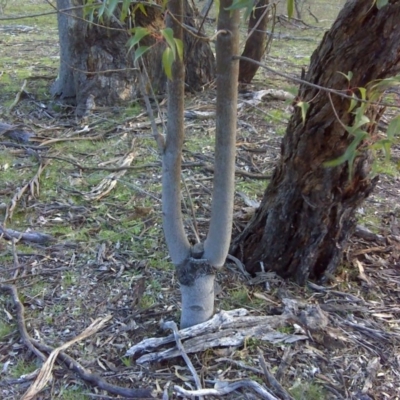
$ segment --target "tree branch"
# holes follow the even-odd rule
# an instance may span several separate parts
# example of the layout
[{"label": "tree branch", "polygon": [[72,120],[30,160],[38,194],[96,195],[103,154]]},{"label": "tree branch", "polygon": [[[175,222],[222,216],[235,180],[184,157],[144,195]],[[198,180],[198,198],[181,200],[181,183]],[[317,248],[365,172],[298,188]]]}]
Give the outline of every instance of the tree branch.
[{"label": "tree branch", "polygon": [[[184,66],[183,62],[177,54],[172,66],[172,79],[168,81],[168,118],[165,145],[162,162],[163,166],[162,181],[162,198],[163,224],[164,232],[168,248],[172,261],[176,265],[180,265],[190,255],[190,246],[184,230],[181,207],[181,190],[180,186],[181,176],[181,159],[184,137]],[[181,0],[170,0],[168,3],[169,12],[167,18],[167,26],[173,29],[175,39],[183,39],[183,28],[171,18],[172,13],[181,23],[183,16],[183,5]]]}]

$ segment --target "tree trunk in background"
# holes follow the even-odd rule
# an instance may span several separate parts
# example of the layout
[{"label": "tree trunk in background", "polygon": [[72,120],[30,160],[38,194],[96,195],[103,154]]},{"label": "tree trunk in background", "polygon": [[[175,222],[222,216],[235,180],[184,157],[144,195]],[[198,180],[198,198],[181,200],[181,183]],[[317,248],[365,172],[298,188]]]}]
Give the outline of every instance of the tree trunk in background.
[{"label": "tree trunk in background", "polygon": [[[133,64],[133,51],[127,54],[127,42],[130,37],[123,24],[116,18],[112,18],[98,25],[90,24],[83,20],[83,9],[75,9],[58,14],[60,46],[60,67],[59,76],[52,88],[52,95],[66,102],[77,106],[77,115],[82,116],[87,108],[87,102],[92,98],[97,106],[113,106],[133,100],[139,96],[138,73]],[[201,41],[186,33],[184,39],[185,62],[188,73],[186,83],[188,89],[197,90],[215,78],[215,68],[214,57],[210,46],[207,42]],[[145,37],[140,45],[155,45],[152,49],[143,56],[153,89],[157,93],[165,93],[167,79],[162,68],[161,56],[165,47],[162,41],[156,44],[158,35]],[[132,26],[143,26],[156,33],[164,27],[164,16],[161,11],[151,7],[146,7],[147,16],[137,9]],[[194,12],[189,3],[185,0],[185,23],[195,28]],[[57,8],[62,9],[82,5],[82,0],[57,0]]]},{"label": "tree trunk in background", "polygon": [[[254,11],[251,15],[249,20],[248,31],[250,35],[246,41],[245,47],[242,56],[250,58],[256,61],[260,61],[264,55],[266,50],[266,42],[267,38],[266,31],[269,18],[269,12],[266,10],[269,9],[269,0],[259,0]],[[254,77],[259,67],[256,65],[247,61],[240,60],[239,73],[239,82],[246,83],[250,83]],[[252,31],[255,26],[256,26],[253,33]]]},{"label": "tree trunk in background", "polygon": [[[281,157],[259,208],[247,227],[234,241],[230,251],[239,255],[245,263],[248,272],[260,271],[261,263],[266,270],[272,270],[284,277],[291,277],[303,285],[308,278],[321,279],[333,273],[341,261],[343,252],[355,225],[355,212],[375,186],[376,179],[371,178],[371,157],[367,147],[359,147],[359,155],[355,158],[353,176],[349,181],[349,171],[347,162],[335,167],[326,168],[323,164],[342,155],[352,139],[334,115],[327,93],[301,84],[298,96],[299,100],[310,104],[306,119],[303,124],[300,107],[296,107],[288,126],[281,148]],[[352,88],[365,87],[371,81],[388,77],[400,72],[400,0],[394,0],[380,10],[370,2],[362,0],[352,0],[347,2],[330,31],[326,33],[320,45],[313,55],[305,80],[322,86],[339,90],[347,90],[348,82],[339,72],[353,71],[353,77],[350,84]],[[343,124],[351,126],[354,121],[354,115],[348,113],[349,101],[333,94],[332,100],[337,113]],[[371,106],[368,111],[370,117],[375,111]]]}]

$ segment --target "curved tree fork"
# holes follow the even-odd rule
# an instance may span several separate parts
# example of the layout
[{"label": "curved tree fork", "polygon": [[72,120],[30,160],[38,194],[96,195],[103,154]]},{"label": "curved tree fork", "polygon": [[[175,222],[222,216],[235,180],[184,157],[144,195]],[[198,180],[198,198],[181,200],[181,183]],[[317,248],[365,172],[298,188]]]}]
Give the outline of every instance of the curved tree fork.
[{"label": "curved tree fork", "polygon": [[[206,321],[214,314],[214,278],[215,268],[223,267],[228,251],[231,235],[234,189],[236,123],[238,61],[232,58],[238,53],[239,31],[239,11],[226,9],[231,5],[231,0],[221,0],[219,13],[216,49],[217,71],[216,137],[214,183],[210,228],[205,244],[199,243],[191,247],[184,231],[181,209],[181,193],[180,189],[181,173],[181,158],[184,135],[184,64],[178,57],[172,65],[172,79],[168,83],[168,118],[165,147],[163,151],[163,173],[162,188],[163,226],[168,248],[172,261],[176,267],[182,295],[181,329]],[[169,0],[168,5],[169,13],[173,14],[174,18],[169,17],[166,24],[173,29],[175,38],[182,39],[182,0]]]},{"label": "curved tree fork", "polygon": [[[326,163],[343,155],[355,137],[345,130],[345,126],[353,126],[356,118],[353,112],[349,112],[350,100],[301,83],[298,95],[298,100],[309,105],[304,121],[302,114],[304,110],[297,106],[288,126],[281,148],[281,157],[272,179],[264,194],[262,203],[247,227],[234,241],[231,250],[242,258],[249,272],[255,272],[263,268],[275,271],[282,276],[293,278],[302,285],[310,278],[322,280],[334,273],[341,260],[343,252],[356,224],[355,212],[375,186],[377,179],[372,177],[371,170],[373,160],[368,145],[372,143],[379,113],[371,104],[365,111],[371,122],[362,129],[369,132],[368,138],[358,144],[351,172],[348,162],[327,168]],[[359,88],[366,88],[374,81],[394,76],[400,72],[400,0],[392,0],[378,10],[375,1],[349,0],[313,55],[305,80],[311,83],[360,96]],[[345,76],[350,70],[353,76],[349,83]]]}]

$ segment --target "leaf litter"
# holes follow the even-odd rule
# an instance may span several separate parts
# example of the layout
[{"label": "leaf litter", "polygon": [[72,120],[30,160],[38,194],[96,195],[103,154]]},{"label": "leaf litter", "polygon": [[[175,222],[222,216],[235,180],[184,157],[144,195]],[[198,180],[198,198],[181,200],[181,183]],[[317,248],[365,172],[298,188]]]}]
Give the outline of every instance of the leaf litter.
[{"label": "leaf litter", "polygon": [[[49,83],[30,79],[24,88],[31,96],[25,96],[17,89],[1,102],[13,100],[17,92],[21,97],[9,116],[2,105],[0,115],[5,124],[26,126],[35,133],[33,143],[0,142],[1,164],[1,201],[4,218],[0,230],[1,277],[0,288],[13,284],[25,309],[25,325],[33,339],[55,349],[69,343],[65,354],[112,385],[128,388],[149,388],[157,396],[189,396],[196,387],[193,376],[177,351],[174,335],[168,335],[162,328],[164,321],[179,321],[179,287],[167,254],[162,233],[160,191],[161,168],[147,118],[136,109],[129,113],[125,109],[94,111],[83,126],[79,126],[67,110],[55,111],[49,107],[51,99],[35,95],[38,86]],[[216,318],[244,308],[242,318],[250,318],[262,334],[257,335],[248,320],[242,319],[235,332],[218,329],[196,333],[190,338],[181,333],[180,340],[204,388],[216,390],[207,394],[207,399],[219,398],[224,390],[231,399],[264,398],[261,389],[268,387],[278,398],[375,399],[400,397],[400,305],[399,296],[400,288],[399,179],[398,174],[384,170],[376,190],[360,212],[360,226],[355,233],[338,274],[324,287],[312,282],[303,289],[266,271],[249,278],[232,259],[223,271],[217,273]],[[291,109],[282,99],[262,98],[255,103],[243,94],[238,114],[237,192],[235,199],[235,232],[242,229],[258,205],[279,154],[280,135]],[[197,239],[191,217],[194,209],[199,237],[204,240],[210,215],[209,196],[212,182],[214,93],[212,88],[199,95],[187,97],[187,143],[183,157],[183,176],[192,204],[184,203],[185,224],[191,240]],[[38,367],[37,358],[21,340],[14,301],[1,289],[0,362],[2,366],[0,392],[3,399],[20,398],[28,389],[38,374],[15,375],[19,362]],[[84,381],[64,364],[56,362],[47,372],[52,374],[51,381],[39,395],[44,399],[63,398],[68,390],[79,398],[121,398]],[[85,338],[78,336],[97,319],[105,324]],[[251,90],[265,90],[265,81],[275,78],[268,74],[259,76]],[[24,235],[35,232],[51,237],[51,241],[24,240]],[[28,45],[22,39],[15,50],[15,35],[9,51],[21,51]],[[394,144],[393,159],[400,159],[399,146]],[[271,62],[281,66],[287,60],[274,58]],[[56,45],[55,39],[46,41],[49,50]],[[236,387],[226,387],[226,382],[237,382]],[[150,341],[156,352],[144,346]],[[273,81],[279,90],[282,86],[280,81]],[[49,71],[56,75],[56,63]],[[130,348],[140,349],[126,356]],[[266,337],[266,328],[275,335]],[[248,382],[262,384],[260,389]]]}]

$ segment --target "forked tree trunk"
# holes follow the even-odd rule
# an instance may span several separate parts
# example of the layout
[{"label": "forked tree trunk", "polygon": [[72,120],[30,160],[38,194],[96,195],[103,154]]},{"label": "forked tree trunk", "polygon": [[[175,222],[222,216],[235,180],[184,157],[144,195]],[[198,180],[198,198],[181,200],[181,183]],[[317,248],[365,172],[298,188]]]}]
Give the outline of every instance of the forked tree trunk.
[{"label": "forked tree trunk", "polygon": [[[250,58],[256,61],[260,61],[265,54],[267,37],[266,32],[267,26],[269,19],[269,0],[259,0],[253,12],[250,17],[248,27],[248,32],[249,36],[246,41],[242,56]],[[240,60],[239,73],[239,82],[246,83],[250,83],[254,77],[259,67],[255,64],[244,60]]]},{"label": "forked tree trunk", "polygon": [[[58,13],[60,45],[60,67],[59,76],[52,88],[52,93],[55,97],[77,106],[77,116],[83,115],[87,108],[87,100],[92,98],[97,106],[113,106],[126,103],[140,96],[140,90],[138,82],[138,72],[135,68],[133,60],[133,51],[127,54],[128,49],[126,45],[130,36],[126,29],[129,25],[120,22],[117,17],[105,18],[101,23],[94,17],[94,24],[90,24],[83,19],[83,8],[78,8]],[[146,10],[146,15],[137,9],[131,25],[147,27],[153,34],[144,38],[140,45],[155,45],[143,57],[155,93],[165,93],[167,80],[163,71],[161,58],[165,46],[158,31],[164,27],[164,15],[160,9],[148,6]],[[214,79],[215,67],[214,57],[208,42],[202,41],[186,33],[184,39],[185,62],[187,71],[187,89],[198,90],[207,83]],[[57,7],[61,10],[82,5],[83,0],[57,0]],[[190,26],[196,27],[194,20],[194,12],[188,2],[184,0],[185,10],[185,23]]]},{"label": "forked tree trunk", "polygon": [[[242,256],[248,271],[253,272],[261,269],[272,270],[285,277],[291,277],[303,285],[308,278],[321,279],[333,273],[341,261],[342,255],[355,224],[355,211],[374,188],[376,180],[371,177],[371,157],[365,142],[358,149],[359,153],[355,160],[353,177],[349,180],[349,167],[347,163],[334,167],[325,167],[324,163],[342,155],[352,140],[341,124],[351,126],[354,121],[354,115],[348,113],[350,101],[332,93],[332,101],[341,122],[335,116],[327,92],[302,84],[297,98],[310,104],[304,124],[300,108],[296,107],[288,126],[281,148],[281,157],[263,199],[262,204],[249,224],[234,242],[231,251]],[[353,77],[349,86],[359,95],[356,87],[366,87],[371,81],[392,76],[400,72],[400,0],[393,0],[379,10],[371,2],[363,0],[349,0],[334,24],[312,56],[309,70],[305,78],[308,82],[348,93],[348,82],[339,72],[347,73],[352,70]],[[374,115],[374,109],[370,107],[367,114]],[[370,137],[369,144],[375,138]]]},{"label": "forked tree trunk", "polygon": [[[191,247],[184,230],[181,208],[181,193],[180,189],[182,148],[184,137],[184,71],[183,64],[178,58],[172,65],[172,78],[168,83],[168,120],[163,158],[162,195],[163,228],[171,260],[176,267],[178,280],[181,288],[182,300],[181,329],[210,319],[214,312],[214,283],[215,269],[223,266],[228,252],[231,234],[233,211],[236,139],[237,92],[239,63],[232,57],[238,53],[239,43],[239,27],[240,15],[239,10],[226,10],[232,4],[231,0],[220,0],[220,7],[218,17],[218,33],[216,47],[217,75],[216,128],[214,183],[210,227],[205,243],[199,243]],[[181,38],[183,33],[180,17],[182,13],[181,0],[168,0],[169,11],[167,23],[174,31],[174,37]]]}]

